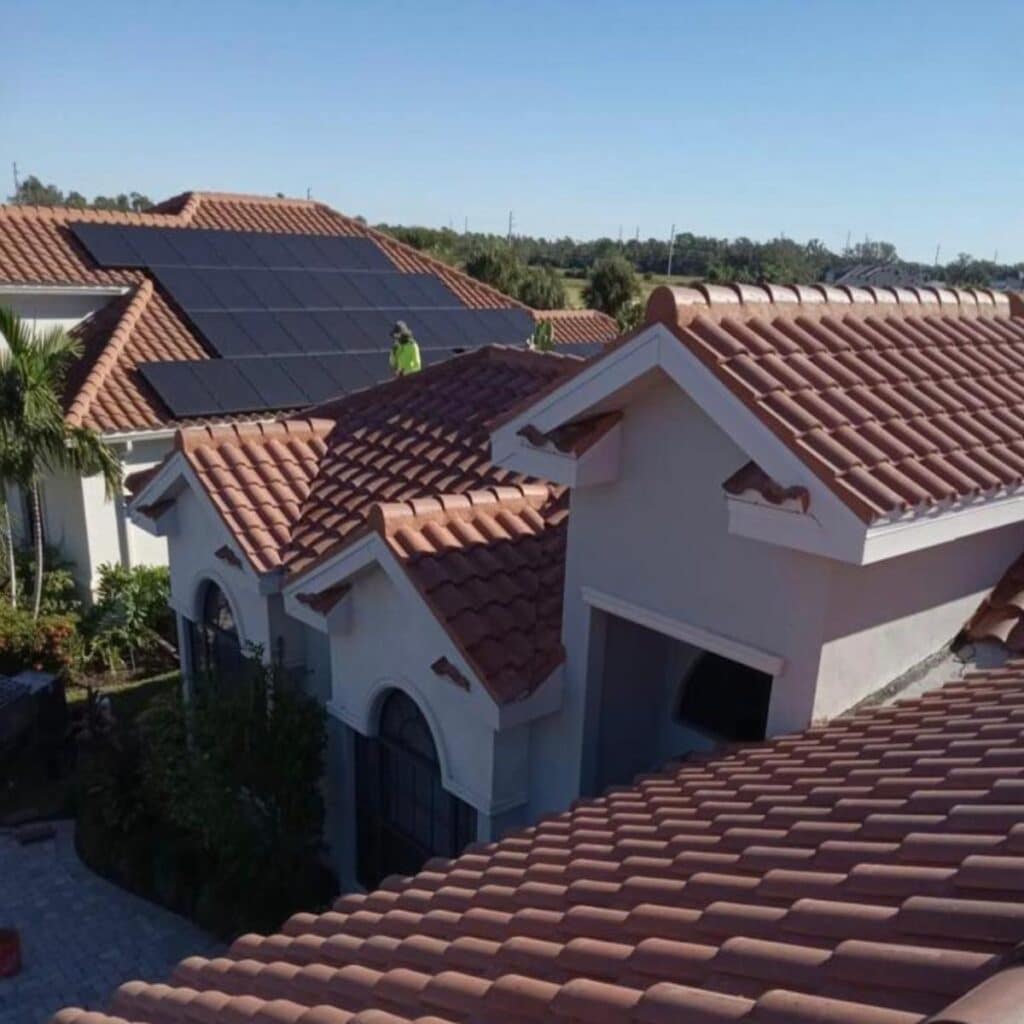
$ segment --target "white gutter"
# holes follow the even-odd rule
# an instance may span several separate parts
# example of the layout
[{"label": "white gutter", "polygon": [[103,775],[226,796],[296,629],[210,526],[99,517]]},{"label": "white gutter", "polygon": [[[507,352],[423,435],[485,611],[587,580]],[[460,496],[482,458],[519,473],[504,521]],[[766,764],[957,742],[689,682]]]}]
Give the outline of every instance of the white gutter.
[{"label": "white gutter", "polygon": [[89,296],[120,296],[129,293],[132,289],[127,286],[99,285],[53,285],[0,283],[0,295],[44,295]]}]

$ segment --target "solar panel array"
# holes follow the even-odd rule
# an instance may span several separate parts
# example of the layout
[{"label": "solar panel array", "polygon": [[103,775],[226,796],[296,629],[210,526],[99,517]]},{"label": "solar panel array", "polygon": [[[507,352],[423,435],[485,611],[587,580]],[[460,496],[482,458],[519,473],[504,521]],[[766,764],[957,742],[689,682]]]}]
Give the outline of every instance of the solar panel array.
[{"label": "solar panel array", "polygon": [[72,233],[101,267],[151,269],[160,267],[225,268],[284,268],[392,271],[396,268],[384,251],[370,238],[184,228],[165,228],[87,223],[71,224]]},{"label": "solar panel array", "polygon": [[469,309],[441,279],[431,274],[400,272],[373,239],[345,237],[79,223],[70,230],[100,266],[147,269],[159,287],[185,315],[219,359],[141,365],[140,372],[177,419],[296,408],[373,384],[390,376],[387,358],[394,322],[402,319],[415,335],[425,363],[488,344],[522,345],[534,329],[533,319],[525,309]]}]

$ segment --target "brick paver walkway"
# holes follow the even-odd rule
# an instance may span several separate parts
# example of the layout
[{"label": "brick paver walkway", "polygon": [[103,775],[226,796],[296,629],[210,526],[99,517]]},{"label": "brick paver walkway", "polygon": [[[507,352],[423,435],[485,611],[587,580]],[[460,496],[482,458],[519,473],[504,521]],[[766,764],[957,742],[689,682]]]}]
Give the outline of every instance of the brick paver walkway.
[{"label": "brick paver walkway", "polygon": [[13,979],[0,979],[0,1023],[5,1024],[42,1024],[57,1010],[70,1004],[96,1010],[105,1008],[116,987],[125,981],[137,978],[153,981],[164,980],[179,960],[193,953],[213,956],[223,947],[187,920],[124,891],[89,871],[78,859],[73,848],[73,825],[69,822],[58,823],[58,838],[21,847],[8,836],[0,834],[0,926],[16,926],[21,932],[24,966],[22,973]]}]

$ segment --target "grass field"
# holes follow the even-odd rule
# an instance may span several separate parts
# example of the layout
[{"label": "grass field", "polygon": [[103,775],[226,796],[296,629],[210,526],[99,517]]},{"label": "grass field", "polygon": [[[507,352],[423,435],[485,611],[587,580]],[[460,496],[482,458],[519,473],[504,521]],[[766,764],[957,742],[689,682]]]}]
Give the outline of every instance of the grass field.
[{"label": "grass field", "polygon": [[[655,274],[650,276],[638,275],[641,286],[641,298],[644,303],[651,291],[656,287],[663,284],[684,285],[691,284],[695,279],[691,277],[674,275],[670,278],[662,274]],[[583,299],[583,290],[586,284],[586,278],[570,277],[562,274],[568,297],[568,304],[570,308],[586,308]]]}]

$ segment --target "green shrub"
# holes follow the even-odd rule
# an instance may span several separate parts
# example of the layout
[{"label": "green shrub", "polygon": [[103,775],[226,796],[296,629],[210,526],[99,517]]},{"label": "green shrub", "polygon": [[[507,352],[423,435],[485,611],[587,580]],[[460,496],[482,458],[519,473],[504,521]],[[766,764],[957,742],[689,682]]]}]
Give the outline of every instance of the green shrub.
[{"label": "green shrub", "polygon": [[69,669],[74,659],[74,642],[77,620],[72,615],[44,614],[37,620],[33,618],[30,608],[13,608],[0,598],[0,674],[14,674],[25,669],[34,669],[61,673]]},{"label": "green shrub", "polygon": [[88,864],[137,891],[195,919],[200,924],[226,937],[247,930],[272,930],[294,911],[322,905],[334,892],[333,880],[320,863],[324,811],[320,789],[326,733],[324,710],[279,671],[262,667],[255,658],[237,678],[208,683],[187,706],[175,692],[156,697],[139,715],[134,726],[85,752],[78,829],[79,849]]},{"label": "green shrub", "polygon": [[160,640],[169,641],[174,629],[173,616],[170,607],[170,576],[167,567],[140,566],[128,568],[119,565],[105,564],[100,566],[100,578],[96,601],[83,620],[81,655],[85,668],[99,668],[109,673],[121,672],[128,667],[134,669],[140,654],[151,650]]}]

